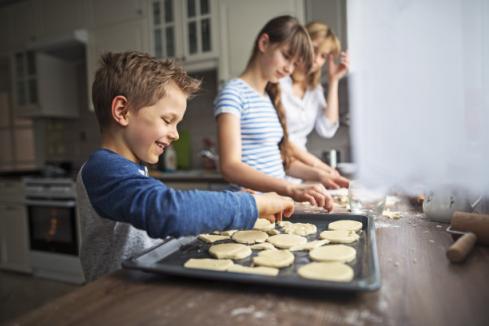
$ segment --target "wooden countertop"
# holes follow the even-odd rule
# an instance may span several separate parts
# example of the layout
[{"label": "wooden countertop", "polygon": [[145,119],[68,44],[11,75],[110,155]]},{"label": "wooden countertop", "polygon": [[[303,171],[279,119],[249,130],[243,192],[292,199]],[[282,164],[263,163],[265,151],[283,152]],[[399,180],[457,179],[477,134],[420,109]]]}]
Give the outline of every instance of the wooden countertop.
[{"label": "wooden countertop", "polygon": [[397,220],[392,220],[382,217],[376,220],[378,251],[381,270],[382,286],[379,291],[352,295],[337,293],[296,290],[170,277],[136,271],[120,270],[87,285],[17,319],[15,323],[24,325],[90,324],[131,325],[139,324],[198,325],[359,325],[367,324],[396,325],[489,325],[489,313],[487,309],[489,298],[489,247],[477,246],[464,265],[451,265],[445,257],[446,248],[452,243],[451,236],[445,232],[446,226],[426,220],[422,214],[409,213]]}]

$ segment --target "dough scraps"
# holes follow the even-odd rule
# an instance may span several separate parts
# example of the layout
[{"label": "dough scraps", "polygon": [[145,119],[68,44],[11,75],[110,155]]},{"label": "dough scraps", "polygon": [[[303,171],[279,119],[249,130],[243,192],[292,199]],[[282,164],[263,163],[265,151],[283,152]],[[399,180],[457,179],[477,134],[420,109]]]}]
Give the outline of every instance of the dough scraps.
[{"label": "dough scraps", "polygon": [[361,222],[353,220],[340,220],[333,222],[329,223],[328,228],[331,230],[346,230],[357,231],[362,229],[363,225]]},{"label": "dough scraps", "polygon": [[254,264],[261,266],[270,267],[281,268],[289,266],[294,263],[294,254],[286,250],[266,250],[259,252],[257,256],[253,257]]},{"label": "dough scraps", "polygon": [[347,282],[352,280],[354,275],[353,269],[349,266],[343,263],[337,262],[313,262],[303,266],[298,269],[298,273],[301,277],[309,279],[331,281]]},{"label": "dough scraps", "polygon": [[242,259],[251,256],[252,252],[251,248],[245,245],[237,243],[224,243],[220,244],[212,245],[209,249],[210,255],[216,258],[221,259]]},{"label": "dough scraps", "polygon": [[322,246],[329,243],[329,240],[323,239],[325,240],[314,240],[306,243],[293,246],[288,250],[293,251],[311,250],[318,247]]},{"label": "dough scraps", "polygon": [[226,271],[231,272],[243,273],[256,274],[272,276],[277,276],[279,272],[280,271],[276,268],[259,266],[257,267],[250,267],[237,264],[234,264]]},{"label": "dough scraps", "polygon": [[215,231],[211,233],[213,234],[220,235],[231,236],[236,232],[238,231],[236,230],[225,230],[223,231]]},{"label": "dough scraps", "polygon": [[327,261],[350,262],[354,260],[356,256],[356,251],[354,248],[340,244],[335,245],[329,245],[316,248],[311,250],[309,253],[310,258],[315,261],[325,262]]},{"label": "dough scraps", "polygon": [[228,235],[224,235],[206,234],[200,234],[197,238],[207,243],[213,243],[217,241],[226,240],[230,238]]},{"label": "dough scraps", "polygon": [[288,222],[290,223],[283,223],[282,227],[285,233],[289,234],[293,234],[302,236],[306,236],[311,234],[315,234],[317,232],[317,228],[314,224],[306,223],[292,223]]},{"label": "dough scraps", "polygon": [[294,246],[306,243],[308,240],[304,237],[298,235],[288,234],[280,234],[278,235],[272,236],[266,240],[275,246],[275,247],[283,249],[287,249]]},{"label": "dough scraps", "polygon": [[262,231],[254,230],[245,230],[243,231],[239,231],[233,234],[232,237],[233,240],[239,243],[248,244],[252,244],[265,242],[268,238],[268,234]]},{"label": "dough scraps", "polygon": [[359,235],[354,231],[346,230],[328,230],[320,233],[320,238],[329,240],[332,243],[352,243],[358,240],[359,239]]},{"label": "dough scraps", "polygon": [[216,259],[202,258],[198,259],[192,258],[185,262],[184,266],[185,268],[200,269],[212,270],[221,271],[225,271],[233,265],[233,261],[229,259]]}]

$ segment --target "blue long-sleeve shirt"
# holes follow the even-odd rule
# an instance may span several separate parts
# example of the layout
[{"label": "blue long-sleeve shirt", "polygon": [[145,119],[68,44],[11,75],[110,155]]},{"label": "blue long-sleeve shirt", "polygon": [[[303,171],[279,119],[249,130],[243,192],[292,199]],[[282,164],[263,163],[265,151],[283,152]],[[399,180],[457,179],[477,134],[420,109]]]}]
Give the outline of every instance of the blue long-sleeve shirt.
[{"label": "blue long-sleeve shirt", "polygon": [[180,191],[169,188],[162,182],[147,176],[147,171],[144,166],[136,164],[109,150],[101,149],[94,152],[82,168],[77,179],[77,207],[80,220],[82,241],[80,256],[86,279],[90,280],[119,268],[122,260],[134,255],[154,245],[159,241],[154,239],[169,236],[193,235],[215,230],[236,229],[249,229],[254,225],[258,214],[255,201],[250,194],[239,192],[216,192],[192,190],[188,191]]}]

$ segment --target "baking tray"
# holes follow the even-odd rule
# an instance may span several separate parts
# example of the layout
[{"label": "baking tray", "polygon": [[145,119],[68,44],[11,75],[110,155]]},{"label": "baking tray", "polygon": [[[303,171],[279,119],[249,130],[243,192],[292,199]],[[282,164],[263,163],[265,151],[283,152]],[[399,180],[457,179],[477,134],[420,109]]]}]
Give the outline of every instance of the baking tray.
[{"label": "baking tray", "polygon": [[[203,242],[194,236],[188,237],[166,239],[163,243],[151,248],[139,255],[122,262],[122,266],[125,268],[185,277],[237,282],[286,287],[359,292],[360,291],[371,291],[379,289],[381,285],[373,218],[361,215],[339,214],[301,214],[292,215],[290,221],[296,223],[311,223],[316,225],[318,230],[317,234],[308,236],[308,240],[318,239],[320,232],[327,229],[329,223],[338,220],[350,219],[360,221],[363,225],[359,240],[352,244],[346,244],[356,249],[357,253],[356,259],[348,264],[354,269],[354,279],[349,282],[342,282],[311,280],[302,278],[296,273],[299,267],[310,262],[307,251],[294,251],[295,261],[293,265],[286,268],[282,268],[277,276],[271,276],[193,269],[188,269],[182,266],[189,258],[212,258],[207,251],[211,245]],[[233,260],[242,265],[251,266],[252,258],[258,251],[253,251],[253,255],[241,260]],[[224,240],[216,243],[232,242],[232,240]]]}]

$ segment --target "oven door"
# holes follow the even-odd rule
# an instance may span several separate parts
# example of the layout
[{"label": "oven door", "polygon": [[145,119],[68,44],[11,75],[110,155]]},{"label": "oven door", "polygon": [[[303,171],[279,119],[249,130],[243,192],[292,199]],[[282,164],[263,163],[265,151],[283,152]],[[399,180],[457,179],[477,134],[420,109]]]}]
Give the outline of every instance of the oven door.
[{"label": "oven door", "polygon": [[26,205],[28,214],[30,241],[31,250],[66,254],[78,256],[78,242],[75,204],[75,200],[71,199],[65,200],[37,199],[26,199]]}]

